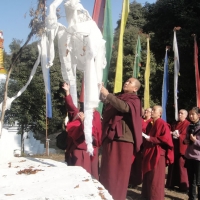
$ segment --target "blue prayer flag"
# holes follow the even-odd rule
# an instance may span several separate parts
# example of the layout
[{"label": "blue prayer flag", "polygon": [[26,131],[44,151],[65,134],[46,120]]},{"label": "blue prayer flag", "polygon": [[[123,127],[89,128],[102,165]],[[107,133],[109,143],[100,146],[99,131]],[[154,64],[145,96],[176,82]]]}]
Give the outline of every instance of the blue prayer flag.
[{"label": "blue prayer flag", "polygon": [[163,82],[162,91],[162,109],[163,107],[162,118],[163,120],[167,121],[166,110],[167,102],[168,98],[169,84],[168,69],[168,63],[167,48],[166,51],[165,59],[164,68]]},{"label": "blue prayer flag", "polygon": [[48,77],[47,85],[48,89],[47,88],[48,91],[46,93],[46,117],[51,118],[52,118],[52,108],[51,93],[50,78],[50,72],[48,67],[47,71]]}]

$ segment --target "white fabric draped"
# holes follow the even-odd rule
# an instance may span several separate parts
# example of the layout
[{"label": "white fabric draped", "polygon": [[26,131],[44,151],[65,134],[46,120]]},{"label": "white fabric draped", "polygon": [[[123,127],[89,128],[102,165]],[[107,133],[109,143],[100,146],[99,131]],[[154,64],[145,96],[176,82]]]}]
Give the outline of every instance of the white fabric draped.
[{"label": "white fabric draped", "polygon": [[[77,107],[77,99],[76,76],[76,69],[80,70],[84,72],[84,112],[85,116],[84,125],[84,129],[85,137],[89,153],[93,155],[92,140],[92,123],[93,109],[98,107],[99,99],[99,91],[98,84],[101,84],[102,81],[103,71],[106,65],[105,48],[105,41],[102,36],[101,32],[94,21],[92,19],[87,10],[84,9],[79,0],[69,0],[64,4],[65,8],[66,16],[68,27],[58,23],[56,25],[57,19],[55,19],[56,15],[56,6],[60,5],[61,0],[55,0],[49,8],[53,7],[55,9],[50,9],[49,15],[47,18],[47,23],[48,31],[54,30],[54,33],[57,32],[58,42],[59,54],[61,65],[61,69],[63,80],[70,84],[70,91],[74,103]],[[50,55],[50,61],[53,62],[54,54],[51,52]],[[52,45],[50,52],[53,51]]]}]

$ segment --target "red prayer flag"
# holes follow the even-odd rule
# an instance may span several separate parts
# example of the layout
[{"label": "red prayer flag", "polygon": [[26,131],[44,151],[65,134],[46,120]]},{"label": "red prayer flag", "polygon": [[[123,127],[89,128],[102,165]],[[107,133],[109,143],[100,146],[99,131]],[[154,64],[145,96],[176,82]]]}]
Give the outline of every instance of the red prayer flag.
[{"label": "red prayer flag", "polygon": [[196,39],[196,36],[194,36],[194,60],[195,70],[196,86],[196,95],[197,107],[200,107],[200,82],[199,73],[198,58],[198,47]]},{"label": "red prayer flag", "polygon": [[83,77],[82,82],[81,89],[79,101],[82,103],[84,103],[84,79]]},{"label": "red prayer flag", "polygon": [[104,15],[105,8],[105,4],[106,0],[95,0],[95,2],[93,12],[93,17],[92,15],[93,20],[97,23],[97,25],[101,31],[102,33],[103,31]]}]

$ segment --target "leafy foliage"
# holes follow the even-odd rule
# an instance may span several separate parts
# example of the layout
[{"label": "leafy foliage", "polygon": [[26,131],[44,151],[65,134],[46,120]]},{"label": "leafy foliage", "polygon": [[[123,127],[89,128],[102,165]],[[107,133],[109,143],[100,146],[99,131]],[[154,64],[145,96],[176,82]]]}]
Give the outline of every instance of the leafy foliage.
[{"label": "leafy foliage", "polygon": [[[12,116],[12,120],[16,120],[19,122],[20,126],[23,125],[25,130],[31,129],[36,133],[41,133],[45,134],[46,126],[46,102],[45,89],[43,75],[42,70],[39,65],[36,73],[31,82],[24,93],[13,102],[10,112],[9,110],[7,115]],[[48,130],[49,134],[57,131],[62,129],[63,120],[66,114],[64,105],[63,101],[63,97],[59,89],[62,78],[60,70],[60,64],[57,53],[54,64],[51,68],[51,80],[53,117],[53,118],[48,120]],[[14,81],[10,89],[14,93],[18,92],[26,83],[28,80],[33,66],[38,57],[37,43],[32,44],[27,46],[22,53],[19,59],[19,63],[17,67],[11,77]],[[12,87],[15,83],[16,87]]]},{"label": "leafy foliage", "polygon": [[[174,82],[173,78],[174,74],[173,63],[174,59],[173,46],[173,28],[179,26],[183,29],[177,32],[177,36],[179,52],[180,66],[180,73],[178,85],[179,93],[179,100],[178,98],[179,109],[183,108],[188,109],[195,105],[196,105],[196,98],[195,75],[193,60],[193,39],[190,35],[194,33],[200,35],[199,23],[200,13],[200,3],[196,0],[178,0],[180,1],[172,0],[158,0],[157,2],[152,4],[146,3],[143,7],[135,1],[130,4],[130,11],[124,36],[123,79],[124,81],[132,76],[133,65],[135,56],[135,50],[138,34],[142,30],[141,36],[142,54],[142,60],[139,80],[141,81],[142,87],[139,92],[139,95],[143,96],[144,88],[144,75],[146,63],[146,34],[150,34],[151,64],[150,87],[150,105],[159,104],[161,105],[163,76],[164,69],[164,59],[166,46],[171,46],[171,50],[168,52],[169,62],[169,80],[170,86],[168,97],[167,113],[169,121],[174,120],[174,88],[173,90]],[[120,27],[120,21],[119,19],[115,34],[113,52],[110,69],[108,89],[112,92],[115,78],[115,70],[117,59],[118,44]],[[197,39],[199,43],[199,37]]]},{"label": "leafy foliage", "polygon": [[[178,83],[179,93],[179,100],[178,98],[179,109],[183,108],[188,109],[196,105],[196,96],[195,77],[194,62],[193,37],[190,35],[194,33],[200,36],[200,31],[198,27],[199,23],[200,12],[200,2],[196,0],[188,1],[190,0],[182,0],[178,1],[174,0],[160,0],[153,4],[146,4],[144,8],[145,12],[145,17],[147,20],[147,22],[143,28],[145,32],[154,32],[153,36],[151,40],[151,51],[155,54],[156,63],[161,64],[164,56],[162,52],[167,45],[173,47],[173,31],[174,27],[180,26],[181,30],[177,32],[178,47],[179,51],[180,67],[180,74]],[[168,104],[167,108],[168,114],[173,119],[174,108],[173,89],[174,82],[173,81],[173,48],[169,53],[169,68],[170,86]],[[157,84],[161,84],[161,78],[154,77]],[[153,90],[152,97],[156,92],[156,85],[152,85]],[[159,76],[162,77],[162,72]],[[198,40],[199,43],[199,37]]]},{"label": "leafy foliage", "polygon": [[[172,46],[173,40],[173,28],[178,25],[182,28],[177,34],[180,62],[179,91],[179,109],[183,108],[188,109],[196,104],[195,79],[193,61],[193,39],[190,35],[194,33],[200,35],[200,29],[198,28],[200,15],[200,3],[196,0],[159,0],[153,4],[146,3],[144,7],[135,1],[130,4],[130,10],[124,36],[123,82],[132,76],[138,34],[140,33],[142,49],[142,59],[139,79],[142,84],[139,94],[143,99],[144,85],[144,75],[146,63],[146,34],[150,34],[151,64],[150,87],[150,105],[161,104],[164,59],[166,46]],[[28,88],[20,97],[16,99],[12,106],[10,111],[7,111],[7,120],[18,120],[21,125],[27,129],[31,129],[35,132],[45,133],[46,125],[46,113],[44,84],[41,67],[38,67],[36,74]],[[62,78],[60,70],[60,64],[57,53],[54,64],[51,68],[51,78],[52,98],[53,118],[48,121],[48,130],[49,134],[54,132],[62,128],[63,121],[66,113],[63,101]],[[33,66],[37,57],[37,51],[36,42],[25,48],[20,56],[13,74],[12,73],[9,89],[9,96],[13,96],[18,91],[26,84]],[[174,56],[172,47],[168,54],[169,58],[169,77],[170,87],[168,99],[167,113],[169,121],[173,120],[174,116],[173,81],[173,64]],[[120,19],[115,32],[112,57],[109,75],[108,89],[112,93],[114,84],[120,26]],[[21,41],[14,39],[10,46],[12,55],[20,49]],[[78,96],[80,91],[82,76],[82,72],[77,72]],[[32,10],[32,14],[35,20],[41,22],[41,28],[43,21],[43,17],[39,18],[38,13]],[[10,63],[9,56],[7,56],[7,62]],[[40,16],[43,16],[43,11],[41,11]],[[32,27],[35,22],[31,21]],[[38,34],[42,33],[39,30]]]}]

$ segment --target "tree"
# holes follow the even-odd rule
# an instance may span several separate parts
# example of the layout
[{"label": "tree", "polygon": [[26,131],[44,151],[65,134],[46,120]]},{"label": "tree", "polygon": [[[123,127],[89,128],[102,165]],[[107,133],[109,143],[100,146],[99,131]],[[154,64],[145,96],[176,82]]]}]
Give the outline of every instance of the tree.
[{"label": "tree", "polygon": [[[134,2],[130,4],[130,12],[128,18],[124,35],[124,46],[123,67],[123,81],[125,81],[129,78],[132,77],[133,71],[134,62],[136,50],[135,51],[138,35],[139,33],[140,35],[141,39],[142,53],[141,51],[142,56],[140,72],[140,77],[138,78],[142,84],[142,88],[139,90],[139,94],[143,99],[144,87],[144,74],[146,63],[146,39],[147,35],[144,31],[143,33],[143,28],[146,23],[143,6],[135,1]],[[115,76],[115,70],[117,57],[118,47],[119,34],[120,26],[120,19],[118,22],[118,26],[115,31],[114,44],[112,57],[110,70],[109,74],[109,78],[108,89],[111,91],[113,91],[114,80]],[[155,55],[151,54],[151,77],[152,75],[153,77],[156,72],[156,66],[154,56]],[[158,102],[158,99],[152,99],[151,105],[155,103],[153,102]],[[152,79],[151,78],[150,83]]]},{"label": "tree", "polygon": [[[143,28],[147,32],[153,32],[154,34],[151,41],[151,51],[155,54],[156,63],[159,64],[163,62],[165,46],[172,46],[173,40],[173,28],[176,26],[180,26],[181,30],[177,32],[177,36],[179,52],[180,66],[180,73],[178,85],[179,89],[179,97],[178,101],[179,105],[179,109],[183,108],[188,109],[195,105],[196,96],[195,87],[195,78],[193,60],[194,57],[193,52],[193,39],[190,35],[194,33],[198,36],[200,35],[200,31],[198,27],[199,23],[200,11],[200,2],[196,0],[188,1],[190,0],[182,0],[178,1],[174,0],[161,0],[153,4],[146,4],[144,7],[144,11],[147,22]],[[171,119],[175,118],[174,117],[173,96],[173,57],[174,55],[172,49],[169,53],[170,73],[170,87],[168,103],[168,115],[171,115]],[[155,95],[156,93],[156,83],[151,86],[153,89]],[[158,84],[162,82],[159,80]]]},{"label": "tree", "polygon": [[38,0],[37,8],[36,10],[32,9],[30,11],[30,15],[32,18],[32,19],[29,25],[31,29],[31,30],[24,44],[17,52],[12,55],[11,63],[10,63],[6,80],[4,88],[4,98],[2,107],[2,111],[0,125],[0,138],[1,136],[3,123],[4,123],[5,112],[6,108],[6,104],[8,89],[8,84],[11,73],[15,65],[23,50],[29,42],[33,35],[40,35],[44,32],[45,28],[45,14],[46,16],[45,9],[45,0]]},{"label": "tree", "polygon": [[[20,127],[22,127],[24,131],[32,130],[36,134],[38,133],[45,134],[46,124],[46,101],[44,81],[41,66],[38,66],[36,73],[31,82],[24,93],[13,102],[12,106],[10,111],[7,111],[7,113],[19,122]],[[62,90],[60,86],[62,81],[59,58],[57,52],[56,54],[54,64],[50,69],[51,83],[52,109],[53,107],[53,118],[49,119],[48,126],[48,130],[49,134],[50,134],[62,129],[63,120],[66,115],[66,110],[63,101],[63,97]],[[11,77],[15,82],[16,87],[15,87],[13,92],[15,93],[25,85],[30,75],[32,68],[38,55],[37,44],[36,42],[26,46],[19,59],[19,63],[17,67]]]},{"label": "tree", "polygon": [[[142,30],[141,38],[142,52],[142,59],[139,79],[142,84],[142,87],[139,91],[139,95],[143,96],[144,82],[144,74],[146,63],[146,38],[145,34],[150,34],[151,64],[150,87],[150,105],[161,104],[164,61],[165,52],[166,46],[171,46],[171,49],[168,54],[169,60],[169,75],[170,89],[168,97],[167,113],[169,121],[174,120],[174,101],[173,88],[174,84],[173,80],[174,72],[173,66],[174,58],[174,54],[172,49],[173,39],[173,29],[175,26],[179,26],[183,29],[177,32],[177,37],[178,43],[180,64],[179,89],[179,109],[183,108],[188,109],[196,104],[195,79],[193,60],[193,37],[190,35],[194,33],[200,35],[200,30],[198,29],[200,13],[200,3],[196,0],[188,1],[190,0],[182,0],[178,1],[174,0],[160,0],[152,4],[146,3],[143,7],[135,1],[130,4],[130,10],[124,36],[124,40],[123,81],[132,76],[132,70],[134,61],[136,44],[138,33]],[[118,22],[118,26],[115,31],[114,46],[110,68],[108,89],[112,92],[114,83],[118,46],[120,24],[120,19]]]},{"label": "tree", "polygon": [[[123,81],[132,76],[132,72],[134,60],[135,48],[137,40],[138,35],[142,28],[145,22],[145,20],[143,16],[142,6],[136,2],[134,0],[134,2],[130,4],[130,13],[128,17],[125,31],[124,36],[124,47],[123,68],[123,72],[124,76],[123,77]],[[113,90],[114,81],[115,75],[115,70],[117,58],[118,46],[120,27],[120,21],[119,19],[117,28],[115,29],[115,33],[113,47],[113,52],[111,61],[111,65],[109,75],[109,81],[108,86],[109,90]]]}]

